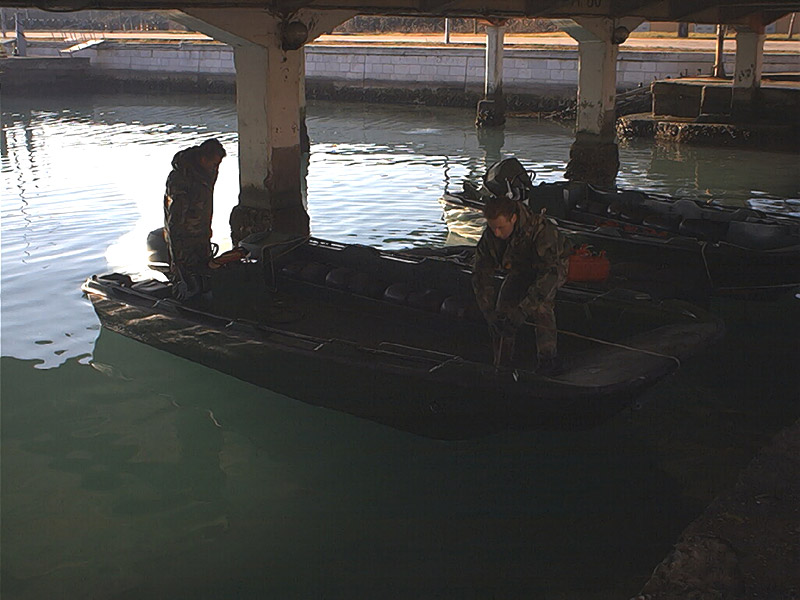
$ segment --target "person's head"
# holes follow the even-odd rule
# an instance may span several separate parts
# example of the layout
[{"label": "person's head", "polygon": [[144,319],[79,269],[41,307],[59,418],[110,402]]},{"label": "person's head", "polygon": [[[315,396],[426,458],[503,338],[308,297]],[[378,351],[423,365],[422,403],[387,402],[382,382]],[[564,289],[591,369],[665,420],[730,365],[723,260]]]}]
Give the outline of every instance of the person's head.
[{"label": "person's head", "polygon": [[204,142],[199,146],[198,161],[203,169],[209,173],[217,174],[219,167],[222,160],[226,155],[226,151],[220,142],[215,137]]},{"label": "person's head", "polygon": [[486,218],[488,227],[497,238],[504,240],[509,238],[513,232],[518,219],[517,202],[514,200],[504,196],[493,196],[485,204],[483,210],[484,217]]}]

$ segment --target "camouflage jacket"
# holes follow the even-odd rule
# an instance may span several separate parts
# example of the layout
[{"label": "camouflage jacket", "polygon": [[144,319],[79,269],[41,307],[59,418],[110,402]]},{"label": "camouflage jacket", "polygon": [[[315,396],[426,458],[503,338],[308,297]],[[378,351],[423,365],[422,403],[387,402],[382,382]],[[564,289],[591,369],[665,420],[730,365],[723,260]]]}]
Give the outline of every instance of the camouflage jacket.
[{"label": "camouflage jacket", "polygon": [[213,257],[210,243],[212,231],[211,226],[213,210],[213,190],[216,177],[205,172],[197,161],[198,147],[193,147],[176,153],[172,162],[173,169],[167,179],[164,200],[164,222],[165,236],[169,249],[171,265],[195,267],[206,264]]},{"label": "camouflage jacket", "polygon": [[518,219],[513,232],[507,240],[501,240],[487,227],[484,231],[476,249],[472,279],[472,283],[478,305],[485,315],[495,309],[496,293],[494,283],[494,272],[500,271],[508,275],[530,276],[532,282],[525,297],[520,301],[520,308],[527,314],[553,294],[556,288],[565,282],[568,263],[568,257],[572,250],[571,245],[552,222],[542,214],[531,214],[527,207],[519,204]]}]

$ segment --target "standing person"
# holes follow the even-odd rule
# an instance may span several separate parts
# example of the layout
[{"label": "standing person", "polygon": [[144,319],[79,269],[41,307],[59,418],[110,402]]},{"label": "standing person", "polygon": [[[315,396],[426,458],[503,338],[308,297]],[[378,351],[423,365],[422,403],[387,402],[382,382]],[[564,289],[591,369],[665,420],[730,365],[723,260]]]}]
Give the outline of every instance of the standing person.
[{"label": "standing person", "polygon": [[[504,196],[493,196],[486,202],[483,211],[487,224],[476,250],[472,282],[478,305],[488,323],[493,346],[495,366],[506,367],[511,364],[517,330],[529,317],[536,326],[537,372],[546,375],[557,374],[562,369],[557,354],[557,330],[554,312],[554,301],[557,290],[565,283],[571,246],[554,224],[542,214],[532,214],[524,204]],[[498,293],[494,290],[494,273],[499,270],[506,275]]]},{"label": "standing person", "polygon": [[208,279],[209,264],[213,258],[211,245],[213,205],[213,191],[221,161],[226,155],[225,149],[217,139],[208,139],[201,144],[175,153],[172,162],[172,170],[167,179],[164,200],[164,235],[169,251],[170,269],[169,278],[173,285],[173,294],[177,299],[184,300],[209,290]]}]

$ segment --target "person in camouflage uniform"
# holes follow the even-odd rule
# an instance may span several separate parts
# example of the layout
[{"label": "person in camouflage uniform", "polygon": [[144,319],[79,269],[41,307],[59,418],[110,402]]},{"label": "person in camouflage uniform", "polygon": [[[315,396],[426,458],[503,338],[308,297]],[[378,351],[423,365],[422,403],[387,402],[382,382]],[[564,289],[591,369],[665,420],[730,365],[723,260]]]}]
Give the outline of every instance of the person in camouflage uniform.
[{"label": "person in camouflage uniform", "polygon": [[[501,196],[493,196],[486,203],[483,211],[488,223],[478,244],[475,255],[472,283],[478,305],[488,323],[492,341],[496,367],[509,366],[513,357],[516,332],[528,318],[535,324],[538,361],[537,373],[554,374],[561,368],[557,353],[557,331],[554,312],[554,301],[557,290],[565,283],[571,246],[557,228],[543,213],[533,215],[523,203]],[[494,274],[498,270],[506,274],[499,291],[495,291]]]},{"label": "person in camouflage uniform", "polygon": [[164,200],[164,234],[169,252],[170,267],[169,278],[173,285],[173,292],[176,298],[184,300],[208,290],[208,267],[213,257],[211,244],[213,205],[213,192],[220,163],[227,153],[217,139],[209,139],[201,144],[178,152],[172,159],[172,170],[167,179]]}]

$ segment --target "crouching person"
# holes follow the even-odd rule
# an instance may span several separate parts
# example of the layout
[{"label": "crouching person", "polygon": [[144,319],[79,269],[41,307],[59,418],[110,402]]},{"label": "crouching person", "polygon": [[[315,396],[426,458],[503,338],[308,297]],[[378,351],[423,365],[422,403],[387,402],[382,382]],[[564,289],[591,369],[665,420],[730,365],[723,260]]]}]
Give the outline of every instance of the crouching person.
[{"label": "crouching person", "polygon": [[[529,319],[535,324],[538,363],[536,367],[538,374],[555,375],[562,369],[557,353],[557,329],[554,311],[554,302],[557,290],[565,283],[571,246],[555,225],[542,214],[533,214],[522,204],[506,197],[492,197],[486,203],[483,210],[487,224],[476,250],[472,282],[478,305],[487,321],[493,346],[495,367],[509,367],[512,363],[517,330]],[[493,274],[501,270],[506,276],[499,290],[495,290]]]}]

